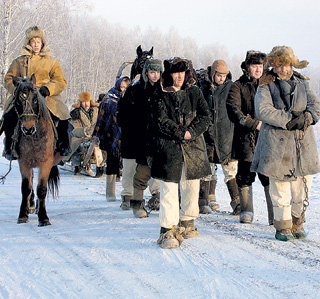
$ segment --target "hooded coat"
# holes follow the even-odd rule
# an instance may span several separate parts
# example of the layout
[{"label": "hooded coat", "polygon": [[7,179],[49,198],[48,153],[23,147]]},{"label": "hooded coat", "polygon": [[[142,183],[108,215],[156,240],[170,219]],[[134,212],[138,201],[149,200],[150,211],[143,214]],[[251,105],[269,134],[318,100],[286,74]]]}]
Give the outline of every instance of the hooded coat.
[{"label": "hooded coat", "polygon": [[[46,86],[50,92],[50,96],[46,97],[47,105],[50,112],[58,118],[62,120],[65,120],[70,118],[69,112],[67,106],[62,101],[61,93],[65,88],[67,84],[66,79],[64,78],[62,69],[57,61],[49,56],[49,50],[45,43],[44,43],[39,55],[33,55],[31,46],[29,44],[29,38],[27,38],[21,53],[21,56],[13,60],[5,77],[5,82],[4,86],[12,96],[14,93],[15,87],[13,83],[13,77],[30,77],[33,73],[36,78],[36,87]],[[13,97],[11,96],[6,103],[5,108],[6,111],[10,110],[12,106]]]},{"label": "hooded coat", "polygon": [[206,100],[208,104],[211,115],[212,128],[206,132],[210,135],[210,140],[208,145],[207,143],[207,147],[213,146],[214,150],[213,157],[211,162],[220,164],[227,159],[231,159],[234,126],[233,123],[229,120],[226,107],[226,102],[228,95],[230,89],[233,82],[231,80],[231,73],[229,72],[227,76],[226,80],[222,85],[214,86],[212,82],[211,69],[211,65],[208,68],[208,75],[203,78],[200,82],[201,89]]},{"label": "hooded coat", "polygon": [[[290,81],[278,80],[276,75],[272,72],[268,74],[268,79],[263,85],[258,88],[255,98],[255,106],[257,117],[263,121],[251,167],[251,170],[258,172],[278,180],[290,181],[295,180],[299,176],[311,175],[320,171],[320,167],[316,143],[312,126],[308,127],[305,132],[298,130],[288,131],[286,125],[292,119],[291,112],[294,111],[298,112],[307,111],[312,115],[314,125],[320,119],[320,101],[311,90],[305,77],[295,71]],[[289,97],[285,97],[284,94],[289,94]],[[301,145],[301,151],[297,150]],[[300,142],[298,138],[303,138]]]},{"label": "hooded coat", "polygon": [[232,158],[242,161],[251,162],[254,154],[255,146],[259,133],[256,129],[258,125],[259,121],[255,113],[254,104],[254,99],[257,88],[264,79],[264,75],[258,80],[254,80],[245,73],[233,83],[230,89],[226,103],[227,111],[229,118],[234,124],[234,135],[232,149]]},{"label": "hooded coat", "polygon": [[[156,102],[154,114],[156,118],[157,128],[156,143],[151,170],[151,176],[164,181],[178,183],[181,179],[183,163],[185,164],[186,180],[200,179],[211,174],[210,166],[207,155],[203,134],[208,128],[210,121],[210,113],[206,102],[201,91],[197,86],[193,85],[195,82],[191,75],[191,71],[187,69],[185,83],[181,90],[177,91],[171,86],[165,87]],[[191,140],[184,140],[184,136],[187,129],[191,134]],[[165,70],[163,77],[167,76]],[[162,82],[164,87],[166,82]]]}]

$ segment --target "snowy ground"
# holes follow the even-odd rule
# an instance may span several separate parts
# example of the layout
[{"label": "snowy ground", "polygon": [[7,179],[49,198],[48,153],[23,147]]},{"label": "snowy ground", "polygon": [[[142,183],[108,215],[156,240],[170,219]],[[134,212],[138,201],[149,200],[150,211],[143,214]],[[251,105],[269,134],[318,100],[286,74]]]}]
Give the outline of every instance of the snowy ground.
[{"label": "snowy ground", "polygon": [[[20,190],[20,175],[16,161],[4,185],[0,185],[0,298],[182,298],[320,298],[320,221],[319,217],[320,205],[320,175],[315,176],[305,228],[309,233],[309,238],[303,241],[281,242],[274,240],[274,228],[267,225],[266,205],[262,187],[257,181],[254,185],[254,195],[255,218],[253,224],[248,225],[240,224],[237,217],[230,215],[229,198],[220,169],[217,196],[221,208],[220,212],[200,217],[196,222],[201,234],[198,238],[185,240],[179,249],[162,251],[156,243],[159,234],[158,213],[154,212],[147,219],[134,219],[131,211],[122,211],[119,207],[120,201],[110,203],[105,200],[105,177],[98,179],[82,176],[75,176],[69,172],[61,170],[61,181],[60,196],[56,201],[49,197],[47,209],[52,226],[38,228],[36,215],[30,215],[30,223],[20,225],[16,223],[21,199]],[[4,174],[8,168],[8,163],[4,158],[0,158],[0,174]],[[121,184],[117,182],[117,194],[120,199]]]}]

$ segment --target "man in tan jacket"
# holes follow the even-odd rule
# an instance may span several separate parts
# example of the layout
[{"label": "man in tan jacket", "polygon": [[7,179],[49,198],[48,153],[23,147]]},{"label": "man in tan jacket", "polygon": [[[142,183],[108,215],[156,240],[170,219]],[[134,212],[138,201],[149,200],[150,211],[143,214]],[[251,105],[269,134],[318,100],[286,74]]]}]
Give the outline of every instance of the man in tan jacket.
[{"label": "man in tan jacket", "polygon": [[[48,108],[52,117],[53,121],[57,127],[58,136],[57,147],[56,151],[62,156],[67,156],[69,153],[69,143],[67,130],[68,128],[68,120],[70,117],[67,106],[62,102],[60,94],[65,88],[67,84],[66,80],[63,75],[63,72],[57,60],[50,57],[48,48],[45,40],[43,31],[39,27],[35,26],[29,28],[26,32],[26,38],[22,50],[21,55],[13,61],[5,77],[5,87],[11,95],[14,94],[15,87],[13,81],[13,77],[30,77],[33,73],[36,78],[36,84],[41,95],[46,98]],[[13,105],[13,96],[10,96],[5,104],[3,118],[1,123],[0,134],[4,131],[6,136],[4,156],[9,159],[13,159],[17,158],[12,153],[12,137],[17,121],[17,117]]]}]

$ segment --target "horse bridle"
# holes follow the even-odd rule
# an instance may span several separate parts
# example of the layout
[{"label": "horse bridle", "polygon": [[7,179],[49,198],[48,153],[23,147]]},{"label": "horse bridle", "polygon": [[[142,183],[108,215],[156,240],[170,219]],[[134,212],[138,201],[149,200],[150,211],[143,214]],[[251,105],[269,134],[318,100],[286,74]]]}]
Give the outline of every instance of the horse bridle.
[{"label": "horse bridle", "polygon": [[[38,120],[40,115],[36,113],[35,112],[32,106],[31,99],[30,101],[29,96],[22,91],[19,91],[19,99],[25,101],[25,103],[26,103],[23,111],[20,115],[15,105],[14,108],[21,124],[20,127],[23,134],[27,136],[28,135],[34,135],[36,132],[36,127],[34,126],[32,126],[30,130],[27,130],[23,125],[21,121],[21,119],[25,117],[29,117],[36,118],[36,123]],[[28,107],[30,112],[32,113],[26,112],[28,111]]]}]

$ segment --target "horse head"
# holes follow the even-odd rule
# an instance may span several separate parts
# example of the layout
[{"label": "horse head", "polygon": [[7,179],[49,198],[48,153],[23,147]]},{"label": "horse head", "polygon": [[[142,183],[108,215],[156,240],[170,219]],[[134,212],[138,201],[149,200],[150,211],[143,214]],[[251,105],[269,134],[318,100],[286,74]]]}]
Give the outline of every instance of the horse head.
[{"label": "horse head", "polygon": [[148,51],[143,51],[141,47],[141,45],[139,45],[136,50],[137,56],[135,60],[131,69],[131,72],[130,79],[133,80],[137,74],[141,74],[145,63],[147,59],[153,57],[153,47]]},{"label": "horse head", "polygon": [[41,98],[36,86],[36,79],[34,75],[30,77],[26,78],[17,77],[13,78],[13,83],[16,87],[14,95],[14,104],[15,110],[21,123],[21,130],[24,135],[31,135],[35,134],[36,130],[36,124],[40,116],[41,108],[40,102]]}]

